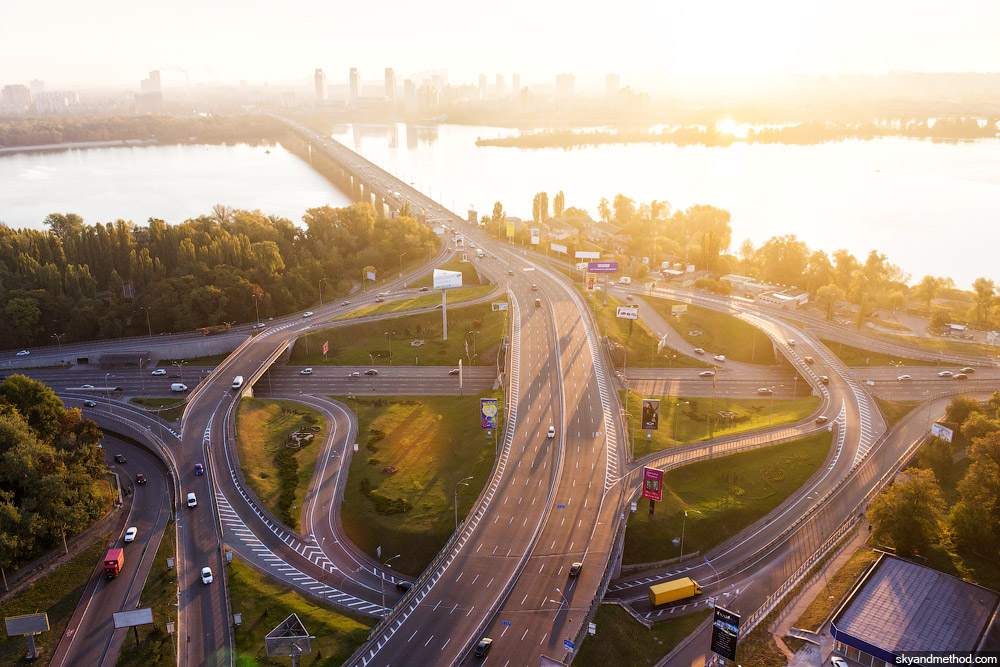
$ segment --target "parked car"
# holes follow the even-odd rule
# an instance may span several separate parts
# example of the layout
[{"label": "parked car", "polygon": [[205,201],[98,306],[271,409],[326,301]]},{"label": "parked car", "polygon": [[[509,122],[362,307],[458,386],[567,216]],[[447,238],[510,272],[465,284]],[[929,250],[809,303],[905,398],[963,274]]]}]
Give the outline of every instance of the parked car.
[{"label": "parked car", "polygon": [[309,367],[302,369],[300,372],[301,375],[310,375],[313,373],[313,369],[310,367]]},{"label": "parked car", "polygon": [[213,574],[211,568],[206,566],[202,568],[201,573],[201,579],[204,585],[211,584],[214,580]]},{"label": "parked car", "polygon": [[377,376],[379,373],[377,369],[369,369],[365,371],[364,370],[364,375],[369,376]]},{"label": "parked car", "polygon": [[157,368],[151,372],[151,375],[156,376],[163,376],[167,373],[166,369],[161,368]]},{"label": "parked car", "polygon": [[700,378],[701,377],[712,377],[715,375],[714,371],[708,370],[699,373]]},{"label": "parked car", "polygon": [[137,534],[137,527],[129,527],[126,531],[124,535],[124,542],[127,543],[133,542],[136,538]]},{"label": "parked car", "polygon": [[136,482],[137,484],[142,485],[146,483],[147,481],[146,477],[142,473],[138,473],[136,477]]}]

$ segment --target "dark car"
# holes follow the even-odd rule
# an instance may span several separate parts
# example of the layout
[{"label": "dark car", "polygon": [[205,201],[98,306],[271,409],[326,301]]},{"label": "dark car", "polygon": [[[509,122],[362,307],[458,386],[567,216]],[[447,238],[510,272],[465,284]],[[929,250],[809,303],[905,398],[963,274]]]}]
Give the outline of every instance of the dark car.
[{"label": "dark car", "polygon": [[425,286],[426,287],[422,287],[418,290],[421,292],[428,292],[429,290],[429,288]]},{"label": "dark car", "polygon": [[84,400],[84,406],[87,407],[96,407],[97,403],[94,401],[90,400],[86,400],[85,402]]},{"label": "dark car", "polygon": [[404,592],[409,591],[412,585],[410,582],[405,581],[397,582],[395,586],[397,590]]},{"label": "dark car", "polygon": [[486,657],[492,645],[493,641],[490,637],[483,637],[477,644],[475,650],[475,657],[480,658]]},{"label": "dark car", "polygon": [[119,453],[114,455],[114,459],[116,463],[122,464],[126,463],[127,460],[125,456]]},{"label": "dark car", "polygon": [[201,476],[204,472],[204,468],[202,464],[200,463],[196,463],[195,466],[195,472],[196,476]]},{"label": "dark car", "polygon": [[448,375],[459,375],[460,371],[460,370],[456,368],[449,371]]},{"label": "dark car", "polygon": [[574,562],[571,566],[569,573],[569,577],[577,577],[582,569],[582,562]]},{"label": "dark car", "polygon": [[364,370],[364,375],[369,376],[377,376],[378,374],[378,370],[374,369],[369,369],[365,371]]},{"label": "dark car", "polygon": [[146,483],[147,481],[146,477],[142,473],[138,473],[136,477],[136,483],[141,485]]},{"label": "dark car", "polygon": [[958,373],[953,376],[955,380],[964,380],[968,379],[968,375],[965,373]]}]

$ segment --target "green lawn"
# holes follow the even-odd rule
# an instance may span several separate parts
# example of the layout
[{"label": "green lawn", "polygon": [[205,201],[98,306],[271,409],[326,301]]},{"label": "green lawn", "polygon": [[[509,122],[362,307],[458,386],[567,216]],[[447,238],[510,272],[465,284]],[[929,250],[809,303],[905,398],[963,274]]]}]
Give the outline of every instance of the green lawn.
[{"label": "green lawn", "polygon": [[[29,589],[15,595],[0,604],[0,617],[6,617],[45,612],[48,616],[50,630],[35,636],[35,644],[41,654],[42,665],[49,660],[61,637],[90,579],[95,572],[110,536],[106,536],[50,574],[41,578]],[[0,641],[0,664],[10,665],[22,663],[28,645],[22,636],[10,637],[4,632]]]},{"label": "green lawn", "polygon": [[654,517],[648,515],[648,501],[640,500],[638,511],[631,514],[625,539],[624,564],[638,564],[663,560],[680,555],[679,548],[672,545],[671,539],[680,537],[684,510],[689,514],[685,526],[684,553],[706,552],[767,514],[803,485],[824,461],[831,445],[832,434],[822,433],[794,441],[696,463],[667,471],[664,476],[664,501],[656,505]]},{"label": "green lawn", "polygon": [[678,354],[669,347],[664,347],[660,354],[655,354],[659,340],[642,320],[634,320],[620,319],[616,317],[617,306],[628,304],[609,295],[605,306],[603,293],[597,292],[589,294],[580,287],[590,308],[594,312],[599,331],[606,336],[617,346],[611,355],[616,368],[622,368],[624,364],[630,367],[655,368],[682,367],[710,367],[707,363],[689,356]]},{"label": "green lawn", "polygon": [[[767,397],[744,399],[689,397],[645,397],[631,389],[628,393],[629,428],[635,424],[635,458],[690,442],[750,431],[797,421],[813,413],[820,403],[819,397],[810,395],[799,399],[771,399]],[[647,441],[645,432],[640,430],[642,398],[660,398],[660,428],[652,432],[652,439]],[[735,419],[717,415],[719,411],[736,413]],[[623,408],[625,404],[625,390],[619,390],[620,400]]]},{"label": "green lawn", "polygon": [[[183,359],[185,366],[201,366],[214,367],[220,365],[231,353],[222,353],[220,354]],[[171,367],[174,361],[183,361],[180,359],[162,359],[157,362],[157,367]]]},{"label": "green lawn", "polygon": [[[373,304],[352,311],[335,319],[339,320],[364,316],[391,313],[434,306],[441,303],[442,299],[440,292],[432,292],[402,300],[384,302],[380,304]],[[448,291],[448,304],[458,303],[475,299],[487,295],[495,289],[495,285],[475,285],[473,286],[452,289]],[[506,300],[505,295],[499,294],[497,300]]]},{"label": "green lawn", "polygon": [[171,397],[149,397],[147,398],[133,398],[129,401],[153,412],[163,419],[170,421],[174,421],[180,418],[185,408],[184,400]]},{"label": "green lawn", "polygon": [[636,621],[616,604],[601,604],[595,616],[596,634],[585,638],[572,664],[583,667],[636,666],[654,665],[695,629],[710,614],[708,610],[699,611],[661,623],[654,624],[651,628],[647,628]]},{"label": "green lawn", "polygon": [[890,428],[894,426],[918,405],[920,401],[905,401],[893,402],[875,397],[875,401],[883,415],[887,424]]},{"label": "green lawn", "polygon": [[459,488],[459,518],[463,517],[474,502],[492,470],[495,453],[494,437],[487,438],[479,419],[480,397],[499,397],[499,392],[488,391],[476,396],[456,397],[396,397],[340,398],[350,407],[359,410],[359,450],[352,457],[341,515],[346,534],[355,544],[375,559],[377,547],[382,546],[382,558],[402,554],[392,565],[405,574],[418,575],[430,562],[454,530],[454,493],[457,481],[471,475],[469,486]]},{"label": "green lawn", "polygon": [[[722,354],[734,361],[767,365],[776,363],[771,340],[755,327],[733,315],[702,307],[673,300],[647,297],[647,301],[690,344],[703,348],[712,354]],[[674,317],[671,313],[672,305],[687,305],[687,313]],[[691,336],[690,331],[701,331],[701,335]]]},{"label": "green lawn", "polygon": [[166,527],[139,601],[139,607],[151,607],[155,623],[150,626],[143,626],[139,629],[140,645],[136,650],[133,637],[129,637],[116,663],[116,667],[168,667],[175,664],[170,637],[165,630],[167,621],[176,622],[177,615],[175,606],[177,590],[176,569],[168,569],[166,563],[167,557],[175,557],[174,540],[175,535],[174,523],[170,522]]},{"label": "green lawn", "polygon": [[[390,321],[363,322],[313,333],[299,338],[294,347],[290,363],[300,365],[370,365],[374,356],[374,365],[388,365],[390,354],[390,342],[385,332],[396,332],[391,341],[392,358],[395,365],[436,365],[455,366],[461,357],[467,366],[470,360],[465,351],[465,341],[468,340],[470,355],[475,350],[480,365],[494,365],[504,329],[505,311],[492,312],[490,303],[457,308],[448,310],[448,341],[441,340],[442,316],[440,312],[404,315]],[[327,360],[322,356],[322,344],[329,340],[330,347]],[[419,339],[425,342],[416,348],[409,343]],[[469,331],[479,331],[477,335],[469,335]]]},{"label": "green lawn", "polygon": [[[444,270],[453,271],[459,271],[463,273],[463,280],[462,282],[464,286],[478,285],[480,282],[480,277],[473,261],[465,262],[461,262],[461,252],[452,257],[449,261],[440,268]],[[429,287],[433,285],[433,271],[431,271],[414,282],[408,284],[408,287],[418,288],[425,286]],[[474,250],[472,254],[474,256]]]},{"label": "green lawn", "polygon": [[869,547],[864,546],[853,553],[849,559],[831,578],[798,618],[792,623],[792,627],[815,631],[819,631],[819,626],[841,601],[850,590],[867,566],[877,558],[878,554]]},{"label": "green lawn", "polygon": [[284,667],[290,664],[288,658],[267,658],[264,643],[265,636],[294,612],[311,636],[311,653],[300,657],[299,665],[303,667],[332,667],[342,665],[366,639],[375,620],[346,613],[303,596],[277,583],[235,559],[227,566],[230,598],[233,614],[241,614],[241,624],[235,627],[234,634],[236,653],[234,662],[237,667],[278,666]]},{"label": "green lawn", "polygon": [[947,337],[937,337],[929,338],[877,333],[879,337],[888,339],[894,342],[913,345],[930,350],[937,351],[943,350],[957,353],[975,355],[982,355],[995,358],[1000,351],[996,346],[990,346],[983,343],[959,340]]},{"label": "green lawn", "polygon": [[847,366],[884,366],[901,362],[905,366],[935,366],[935,362],[903,358],[878,352],[863,349],[837,342],[826,340],[819,341],[840,358]]},{"label": "green lawn", "polygon": [[[276,401],[243,397],[237,409],[236,422],[236,444],[240,462],[246,482],[266,507],[288,526],[297,529],[306,493],[326,431],[326,419],[315,409],[290,401]],[[289,436],[296,431],[313,425],[321,427],[310,442],[303,442],[299,448],[285,446],[290,440]]]}]

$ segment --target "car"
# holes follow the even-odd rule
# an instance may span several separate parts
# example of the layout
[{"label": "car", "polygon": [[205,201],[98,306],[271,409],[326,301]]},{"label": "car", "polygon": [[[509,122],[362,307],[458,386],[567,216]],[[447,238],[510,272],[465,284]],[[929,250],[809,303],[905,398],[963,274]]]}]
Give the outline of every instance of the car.
[{"label": "car", "polygon": [[313,373],[313,369],[308,367],[303,369],[300,372],[301,375],[310,375]]},{"label": "car", "polygon": [[427,292],[429,291],[429,287],[424,286],[419,289],[419,292]]},{"label": "car", "polygon": [[125,464],[127,461],[126,457],[122,454],[118,453],[119,454],[115,454],[114,458],[115,462],[121,464]]},{"label": "car", "polygon": [[396,589],[400,591],[405,592],[409,591],[412,586],[411,582],[404,581],[400,581],[395,584]]},{"label": "car", "polygon": [[967,380],[969,376],[965,373],[957,373],[952,377],[956,380]]},{"label": "car", "polygon": [[369,369],[365,371],[364,370],[364,375],[369,376],[377,376],[379,373],[377,369]]},{"label": "car", "polygon": [[849,664],[843,659],[837,656],[831,656],[830,663],[832,667],[849,667]]},{"label": "car", "polygon": [[819,376],[820,381],[825,385],[828,385],[830,381],[829,377],[824,375],[820,375],[822,376]]},{"label": "car", "polygon": [[897,381],[909,381],[913,378],[909,375],[901,375],[897,377]]},{"label": "car", "polygon": [[485,658],[488,654],[493,642],[492,638],[484,637],[476,645],[474,653],[476,658]]},{"label": "car", "polygon": [[342,306],[346,306],[350,304],[350,301],[344,300],[346,301],[342,301],[340,305]]},{"label": "car", "polygon": [[531,289],[533,291],[538,291],[538,287],[537,284],[532,284]]},{"label": "car", "polygon": [[196,463],[195,466],[195,476],[199,476],[204,474],[204,467],[202,463]]},{"label": "car", "polygon": [[27,350],[21,350],[15,355],[18,356],[27,356],[31,353]]},{"label": "car", "polygon": [[549,438],[554,438],[555,436],[555,427],[550,425],[548,429],[547,436]]},{"label": "car", "polygon": [[379,296],[374,300],[376,304],[377,303],[381,303],[384,302],[384,297],[380,296]]},{"label": "car", "polygon": [[136,477],[136,482],[137,484],[142,485],[146,483],[147,481],[146,477],[142,473],[138,473]]},{"label": "car", "polygon": [[607,283],[611,286],[613,286],[617,284],[618,283],[614,280],[611,280]]},{"label": "car", "polygon": [[302,318],[308,318],[314,315],[315,314],[311,311],[307,311],[302,314]]},{"label": "car", "polygon": [[700,355],[706,354],[704,349],[699,347],[694,349],[693,352]]},{"label": "car", "polygon": [[569,577],[577,577],[582,569],[582,562],[574,562],[571,566],[569,572]]},{"label": "car", "polygon": [[95,388],[94,385],[90,384],[83,384],[81,388],[84,389],[93,389]]},{"label": "car", "polygon": [[823,424],[827,422],[829,417],[821,415],[815,419],[815,423],[818,424]]},{"label": "car", "polygon": [[189,492],[187,495],[187,500],[186,500],[188,508],[193,508],[197,506],[197,501],[196,496],[194,492]]},{"label": "car", "polygon": [[460,371],[460,369],[456,368],[451,370],[448,373],[450,376],[459,375]]},{"label": "car", "polygon": [[434,309],[442,309],[442,304],[438,304],[434,306]]},{"label": "car", "polygon": [[725,355],[718,354],[720,355],[714,355],[713,359],[720,362],[724,362],[727,360],[726,359]]},{"label": "car", "polygon": [[712,377],[715,375],[714,371],[708,370],[699,373],[700,378],[701,377]]},{"label": "car", "polygon": [[162,368],[157,368],[151,372],[152,377],[153,376],[163,376],[167,374],[166,370]]},{"label": "car", "polygon": [[797,343],[795,339],[788,339],[788,344],[793,347],[796,346],[796,342]]},{"label": "car", "polygon": [[632,294],[628,294],[626,297],[627,302],[628,301],[632,301],[634,300],[634,296]]},{"label": "car", "polygon": [[512,270],[508,270],[508,276],[512,276],[514,275],[514,271]]},{"label": "car", "polygon": [[359,371],[355,371],[348,374],[347,377],[351,378],[352,377],[360,377],[360,373]]},{"label": "car", "polygon": [[765,387],[760,387],[757,391],[758,394],[766,395],[770,395],[774,393],[773,392],[772,389]]},{"label": "car", "polygon": [[129,543],[135,541],[137,534],[137,527],[129,527],[126,531],[124,535],[124,542]]},{"label": "car", "polygon": [[975,373],[975,369],[971,367],[965,367],[961,369],[962,374],[963,373],[970,374]]},{"label": "car", "polygon": [[211,568],[206,566],[202,568],[201,573],[201,580],[203,584],[211,584],[214,580],[213,574]]},{"label": "car", "polygon": [[85,400],[84,402],[84,406],[87,407],[96,407],[97,403],[95,401],[91,400]]},{"label": "car", "polygon": [[814,363],[814,359],[810,356],[806,356],[804,359],[807,364],[812,364]]},{"label": "car", "polygon": [[945,370],[938,373],[939,378],[940,377],[952,377],[953,373],[950,371]]}]

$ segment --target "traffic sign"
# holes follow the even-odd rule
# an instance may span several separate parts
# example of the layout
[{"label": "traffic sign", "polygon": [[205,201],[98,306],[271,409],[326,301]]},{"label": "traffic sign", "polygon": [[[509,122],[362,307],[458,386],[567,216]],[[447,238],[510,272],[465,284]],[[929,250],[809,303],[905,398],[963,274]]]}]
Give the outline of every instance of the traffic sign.
[{"label": "traffic sign", "polygon": [[564,639],[564,644],[567,650],[573,650],[575,647],[575,643],[568,639]]},{"label": "traffic sign", "polygon": [[502,625],[505,626],[510,627],[511,625],[512,624],[508,621],[502,621]]},{"label": "traffic sign", "polygon": [[562,509],[566,508],[564,504],[559,504],[558,503],[557,508]]}]

